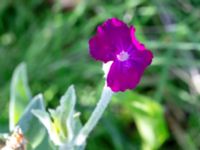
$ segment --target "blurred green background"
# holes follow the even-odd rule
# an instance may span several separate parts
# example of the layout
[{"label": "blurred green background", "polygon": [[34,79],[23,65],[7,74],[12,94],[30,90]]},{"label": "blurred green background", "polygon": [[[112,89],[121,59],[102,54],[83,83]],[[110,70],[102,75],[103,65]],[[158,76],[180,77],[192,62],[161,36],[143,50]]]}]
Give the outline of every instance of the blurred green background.
[{"label": "blurred green background", "polygon": [[147,69],[143,78],[139,86],[133,91],[116,94],[100,122],[89,138],[86,150],[136,150],[140,149],[151,150],[176,150],[180,149],[187,150],[193,150],[200,149],[200,105],[199,101],[200,87],[200,75],[199,71],[200,63],[200,42],[200,0],[194,0],[90,0],[1,0],[0,5],[0,132],[8,132],[8,107],[10,95],[10,82],[14,69],[19,63],[24,62],[27,64],[29,83],[31,90],[33,94],[43,93],[48,108],[54,108],[58,105],[60,96],[63,94],[69,85],[74,84],[77,92],[78,102],[76,109],[81,112],[81,119],[83,123],[87,120],[99,97],[104,82],[101,67],[101,63],[93,60],[88,53],[88,41],[95,33],[96,27],[107,19],[112,17],[116,17],[125,21],[130,25],[133,24],[137,30],[136,34],[139,40],[143,42],[154,54],[153,64]]}]

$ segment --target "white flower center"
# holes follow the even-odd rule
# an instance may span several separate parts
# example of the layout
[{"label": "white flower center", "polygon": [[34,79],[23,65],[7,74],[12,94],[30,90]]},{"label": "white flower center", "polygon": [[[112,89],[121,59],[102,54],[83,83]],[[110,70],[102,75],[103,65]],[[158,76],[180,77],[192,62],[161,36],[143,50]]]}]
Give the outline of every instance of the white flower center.
[{"label": "white flower center", "polygon": [[127,52],[123,51],[121,52],[117,55],[117,59],[120,61],[125,61],[129,58],[129,54]]}]

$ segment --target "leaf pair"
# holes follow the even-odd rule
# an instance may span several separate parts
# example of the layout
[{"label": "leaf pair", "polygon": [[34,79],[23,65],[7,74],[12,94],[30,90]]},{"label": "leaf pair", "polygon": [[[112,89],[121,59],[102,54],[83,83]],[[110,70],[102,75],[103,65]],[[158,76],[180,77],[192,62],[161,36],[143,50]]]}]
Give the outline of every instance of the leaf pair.
[{"label": "leaf pair", "polygon": [[53,109],[48,109],[49,113],[45,111],[41,110],[34,110],[32,111],[35,116],[39,119],[46,128],[48,132],[48,134],[50,138],[54,144],[60,147],[60,149],[71,149],[75,148],[74,143],[74,139],[76,136],[81,127],[81,125],[80,121],[78,117],[75,113],[76,96],[74,87],[70,86],[65,94],[61,97],[60,104],[55,110]]},{"label": "leaf pair", "polygon": [[27,74],[26,65],[22,62],[15,70],[12,78],[11,85],[10,101],[9,110],[9,124],[10,132],[12,132],[16,126],[19,126],[22,130],[24,135],[28,142],[31,146],[33,148],[37,147],[42,140],[45,134],[45,131],[43,127],[39,121],[35,117],[31,112],[32,109],[46,110],[45,109],[43,101],[43,98],[41,94],[38,95],[33,98],[29,87],[28,84]]}]

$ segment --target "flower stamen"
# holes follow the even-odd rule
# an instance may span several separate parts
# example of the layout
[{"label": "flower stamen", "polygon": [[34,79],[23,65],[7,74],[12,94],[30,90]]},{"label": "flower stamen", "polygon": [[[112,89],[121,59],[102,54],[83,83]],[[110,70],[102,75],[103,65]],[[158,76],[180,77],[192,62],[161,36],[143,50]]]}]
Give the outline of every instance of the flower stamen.
[{"label": "flower stamen", "polygon": [[129,56],[129,54],[127,52],[123,51],[121,52],[117,55],[117,59],[120,61],[124,61],[128,60]]}]

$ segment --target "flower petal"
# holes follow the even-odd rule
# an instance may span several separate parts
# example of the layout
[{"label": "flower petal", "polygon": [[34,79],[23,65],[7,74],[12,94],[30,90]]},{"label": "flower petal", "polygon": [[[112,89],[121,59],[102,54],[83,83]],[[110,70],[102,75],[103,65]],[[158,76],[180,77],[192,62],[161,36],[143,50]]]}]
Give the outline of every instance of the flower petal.
[{"label": "flower petal", "polygon": [[124,91],[128,89],[133,89],[137,86],[140,81],[142,75],[145,69],[141,64],[133,61],[124,61],[126,62],[114,61],[112,65],[108,74],[107,79],[107,86],[111,88],[114,92]]},{"label": "flower petal", "polygon": [[131,52],[130,54],[130,58],[133,62],[134,61],[138,63],[142,65],[140,66],[144,66],[142,67],[145,68],[149,65],[151,64],[153,57],[153,56],[152,52],[146,49],[144,50],[136,50]]},{"label": "flower petal", "polygon": [[105,39],[102,38],[102,37],[95,35],[97,36],[95,36],[89,40],[89,47],[91,56],[97,60],[104,61],[102,62],[107,62],[111,60],[114,60],[115,55],[114,55],[112,51],[114,50],[114,49],[105,43]]},{"label": "flower petal", "polygon": [[130,31],[131,39],[133,44],[137,50],[145,50],[146,49],[144,45],[145,44],[140,43],[137,39],[135,35],[135,31],[136,31],[134,27],[132,26],[130,27]]},{"label": "flower petal", "polygon": [[130,30],[128,26],[123,22],[115,18],[110,18],[112,19],[109,19],[102,25],[98,27],[96,35],[90,39],[89,44],[90,52],[91,56],[97,60],[99,60],[105,62],[111,61],[115,59],[116,58],[116,54],[123,50],[126,50],[131,44],[132,43],[130,34]]}]

